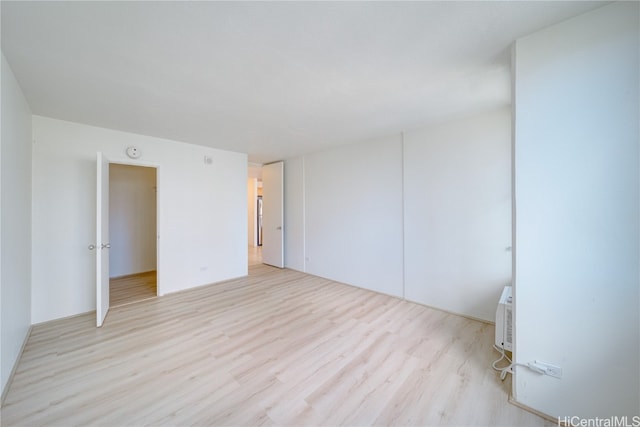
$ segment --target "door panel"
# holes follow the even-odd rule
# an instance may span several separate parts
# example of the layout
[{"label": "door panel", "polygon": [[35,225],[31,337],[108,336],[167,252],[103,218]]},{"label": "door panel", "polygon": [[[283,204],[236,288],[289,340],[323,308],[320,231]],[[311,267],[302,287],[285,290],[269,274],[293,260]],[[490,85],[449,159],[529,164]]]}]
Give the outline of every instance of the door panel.
[{"label": "door panel", "polygon": [[284,267],[283,228],[283,173],[284,171],[283,162],[278,162],[263,166],[262,172],[263,186],[263,194],[262,198],[263,208],[262,228],[263,232],[262,253],[263,263],[282,268]]},{"label": "door panel", "polygon": [[109,161],[101,152],[97,152],[97,189],[96,198],[97,202],[96,211],[96,321],[97,327],[101,327],[109,309],[109,250],[110,246],[109,241]]}]

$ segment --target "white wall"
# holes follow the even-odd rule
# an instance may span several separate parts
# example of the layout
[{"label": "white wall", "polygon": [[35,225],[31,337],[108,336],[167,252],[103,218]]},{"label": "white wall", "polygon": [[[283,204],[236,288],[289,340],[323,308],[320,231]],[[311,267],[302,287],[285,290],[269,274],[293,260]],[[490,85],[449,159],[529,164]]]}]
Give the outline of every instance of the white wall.
[{"label": "white wall", "polygon": [[110,272],[110,278],[156,270],[156,227],[157,223],[156,196],[156,168],[116,164],[110,164],[109,189],[109,241],[111,245],[109,256]]},{"label": "white wall", "polygon": [[511,112],[505,108],[416,130],[400,135],[341,147],[285,161],[285,265],[290,268],[399,297],[471,317],[493,321],[497,302],[503,286],[511,283],[512,257],[510,250],[511,241]]},{"label": "white wall", "polygon": [[310,155],[304,157],[304,210],[306,271],[312,274],[396,296],[402,296],[403,271],[402,214],[402,155],[401,140],[399,136],[379,139],[342,147]]},{"label": "white wall", "polygon": [[504,108],[416,130],[400,135],[341,147],[285,161],[285,265],[290,268],[399,297],[471,317],[493,321],[497,302],[503,286],[511,283],[512,258],[511,251],[511,112]]},{"label": "white wall", "polygon": [[635,2],[618,2],[551,27],[517,41],[515,47],[515,186],[516,209],[515,354],[518,362],[525,363],[537,359],[563,367],[562,380],[540,375],[518,367],[514,379],[514,393],[517,401],[552,416],[606,417],[640,415],[640,338],[639,299],[640,261],[639,90],[639,4]]},{"label": "white wall", "polygon": [[285,267],[300,271],[306,271],[304,258],[305,254],[304,239],[305,226],[304,219],[304,207],[305,203],[304,196],[304,158],[301,157],[293,159],[284,160],[284,259]]},{"label": "white wall", "polygon": [[31,317],[30,299],[31,295],[31,158],[32,154],[31,133],[31,111],[15,78],[3,54],[1,64],[1,120],[2,124],[0,154],[0,249],[0,295],[1,313],[0,366],[1,390],[3,394],[29,330]]},{"label": "white wall", "polygon": [[509,108],[505,108],[407,133],[404,137],[404,207],[405,277],[406,299],[488,321],[495,320],[496,303],[504,286],[511,283],[511,253],[507,248],[511,246],[511,116]]},{"label": "white wall", "polygon": [[[33,257],[32,322],[36,323],[95,310],[94,254],[86,247],[95,240],[95,152],[102,151],[111,161],[128,162],[124,152],[127,146],[134,145],[141,149],[142,156],[139,160],[158,167],[157,174],[159,214],[158,220],[159,246],[158,266],[159,270],[158,286],[161,294],[173,292],[247,274],[247,237],[246,206],[247,158],[245,154],[234,153],[193,145],[34,116],[33,131],[35,142],[33,149]],[[212,156],[213,164],[206,165],[203,156]]]}]

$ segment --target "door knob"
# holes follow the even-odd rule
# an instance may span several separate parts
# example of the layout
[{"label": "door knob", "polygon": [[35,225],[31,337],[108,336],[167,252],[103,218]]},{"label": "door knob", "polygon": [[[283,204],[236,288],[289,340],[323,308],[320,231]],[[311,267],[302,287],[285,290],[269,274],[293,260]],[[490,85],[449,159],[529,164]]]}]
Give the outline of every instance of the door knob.
[{"label": "door knob", "polygon": [[101,245],[101,249],[106,249],[104,248],[108,249],[110,248],[110,244],[108,242],[107,244],[103,244]]},{"label": "door knob", "polygon": [[93,244],[90,244],[88,247],[89,250],[93,250],[97,247]]}]

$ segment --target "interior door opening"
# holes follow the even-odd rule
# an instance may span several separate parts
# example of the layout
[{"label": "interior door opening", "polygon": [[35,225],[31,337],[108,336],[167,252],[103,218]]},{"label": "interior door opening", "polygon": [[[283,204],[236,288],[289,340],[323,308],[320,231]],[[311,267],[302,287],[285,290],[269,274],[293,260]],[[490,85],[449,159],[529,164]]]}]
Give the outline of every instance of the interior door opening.
[{"label": "interior door opening", "polygon": [[257,197],[256,209],[256,216],[257,220],[256,221],[257,229],[256,236],[257,240],[256,245],[258,247],[262,246],[262,225],[263,217],[262,208],[263,204],[262,201],[262,195],[259,194]]},{"label": "interior door opening", "polygon": [[249,164],[248,191],[248,259],[249,266],[263,264],[284,268],[284,177],[284,165],[283,161],[280,161],[264,165]]},{"label": "interior door opening", "polygon": [[248,168],[248,187],[247,185],[248,204],[248,265],[253,266],[262,264],[262,243],[263,239],[262,224],[262,192],[263,188],[262,177],[262,165],[249,163]]},{"label": "interior door opening", "polygon": [[109,270],[109,298],[111,307],[123,305],[158,296],[157,274],[157,168],[134,165],[111,163],[109,169],[109,231],[110,247]]}]

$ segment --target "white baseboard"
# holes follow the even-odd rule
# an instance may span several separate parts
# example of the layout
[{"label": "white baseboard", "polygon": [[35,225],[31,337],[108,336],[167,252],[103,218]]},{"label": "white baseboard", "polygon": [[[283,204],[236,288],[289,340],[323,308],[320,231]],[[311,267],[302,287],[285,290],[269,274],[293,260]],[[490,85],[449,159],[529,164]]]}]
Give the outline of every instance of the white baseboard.
[{"label": "white baseboard", "polygon": [[558,419],[540,411],[534,409],[515,400],[512,393],[509,394],[508,402],[513,405],[518,407],[524,410],[540,417],[556,425],[565,426],[565,424],[563,423],[558,424]]},{"label": "white baseboard", "polygon": [[4,405],[4,402],[9,389],[10,389],[17,367],[19,363],[28,340],[31,334],[34,325],[31,325],[28,330],[17,357],[11,372],[9,376],[6,384],[2,392],[0,400],[0,407]]}]

